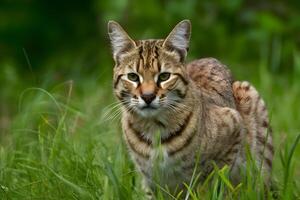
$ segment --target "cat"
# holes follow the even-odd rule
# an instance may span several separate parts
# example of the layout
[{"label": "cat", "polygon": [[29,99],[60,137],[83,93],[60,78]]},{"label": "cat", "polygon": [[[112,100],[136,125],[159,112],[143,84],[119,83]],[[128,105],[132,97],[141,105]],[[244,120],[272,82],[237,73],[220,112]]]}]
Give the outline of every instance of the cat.
[{"label": "cat", "polygon": [[[203,181],[213,169],[213,162],[220,168],[226,165],[230,167],[230,176],[233,182],[238,182],[241,177],[240,170],[246,163],[245,146],[248,145],[258,166],[261,166],[268,183],[272,166],[272,159],[274,153],[267,109],[264,102],[255,88],[246,81],[233,81],[231,73],[227,67],[214,58],[204,58],[185,64],[185,60],[188,52],[191,32],[191,24],[189,20],[179,22],[165,39],[132,40],[124,30],[117,22],[109,21],[108,26],[108,33],[110,38],[113,56],[115,63],[113,75],[113,87],[115,95],[122,105],[122,116],[121,120],[124,138],[133,161],[144,178],[144,183],[151,193],[158,187],[165,187],[172,193],[185,190],[184,183],[189,183],[196,167],[199,180]],[[154,178],[158,172],[159,182]]]}]

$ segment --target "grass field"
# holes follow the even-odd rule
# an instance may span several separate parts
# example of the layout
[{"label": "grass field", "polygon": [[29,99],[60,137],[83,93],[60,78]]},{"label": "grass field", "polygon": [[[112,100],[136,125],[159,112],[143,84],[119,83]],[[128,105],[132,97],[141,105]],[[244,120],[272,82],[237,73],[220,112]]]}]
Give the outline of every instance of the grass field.
[{"label": "grass field", "polygon": [[[44,80],[36,87],[21,87],[22,83],[16,83],[23,89],[13,93],[15,84],[7,84],[6,94],[13,96],[16,113],[9,118],[9,127],[0,134],[0,199],[141,199],[144,194],[141,188],[140,178],[128,156],[126,148],[123,142],[118,113],[114,105],[115,100],[112,94],[111,79],[111,71],[103,73],[93,74],[74,78],[70,77],[73,81],[58,82],[51,80]],[[249,173],[241,184],[233,187],[227,179],[227,168],[216,170],[211,176],[209,181],[198,187],[188,195],[192,199],[260,199],[276,196],[280,199],[300,199],[300,159],[300,148],[298,144],[300,131],[300,83],[299,74],[283,74],[271,75],[266,68],[264,60],[256,63],[256,69],[250,66],[242,66],[235,63],[227,63],[231,68],[236,79],[247,80],[255,85],[267,103],[274,132],[274,142],[276,151],[272,178],[276,184],[275,195],[268,191],[264,193],[259,174]],[[162,199],[161,195],[157,193],[158,199]],[[53,78],[50,74],[44,77]]]}]

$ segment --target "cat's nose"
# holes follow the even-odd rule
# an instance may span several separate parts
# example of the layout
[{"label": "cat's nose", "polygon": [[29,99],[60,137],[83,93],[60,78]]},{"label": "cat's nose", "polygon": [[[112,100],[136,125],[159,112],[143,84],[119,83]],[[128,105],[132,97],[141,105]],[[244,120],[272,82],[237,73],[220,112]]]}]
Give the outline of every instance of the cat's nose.
[{"label": "cat's nose", "polygon": [[145,102],[145,103],[149,105],[150,103],[151,105],[151,103],[156,97],[157,96],[153,93],[145,93],[147,94],[142,94],[141,97]]}]

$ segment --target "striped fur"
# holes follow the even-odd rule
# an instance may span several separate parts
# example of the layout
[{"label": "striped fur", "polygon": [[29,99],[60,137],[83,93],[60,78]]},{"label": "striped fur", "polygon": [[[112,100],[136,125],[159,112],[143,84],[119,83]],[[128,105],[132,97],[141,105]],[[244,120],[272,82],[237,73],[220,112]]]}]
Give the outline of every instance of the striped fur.
[{"label": "striped fur", "polygon": [[[109,33],[113,49],[113,53],[115,61],[113,86],[115,94],[122,105],[122,126],[124,137],[133,160],[137,168],[143,175],[145,184],[153,191],[158,183],[161,187],[167,187],[171,192],[175,193],[184,189],[183,183],[189,183],[195,169],[200,176],[200,181],[205,179],[208,174],[212,171],[214,163],[221,167],[227,164],[232,170],[231,176],[233,180],[239,181],[239,168],[245,164],[244,143],[248,142],[259,164],[263,161],[266,174],[271,167],[273,151],[271,137],[265,142],[265,132],[269,126],[267,112],[263,101],[259,96],[256,90],[246,82],[233,82],[229,69],[214,58],[199,59],[185,65],[184,61],[188,48],[190,33],[190,22],[186,20],[179,23],[165,40],[145,40],[133,41],[116,22],[109,22]],[[161,73],[170,73],[166,79],[160,79]],[[265,143],[266,151],[262,153],[262,147]],[[146,104],[146,97],[151,99],[150,103]],[[160,137],[157,144],[157,133]]]},{"label": "striped fur", "polygon": [[246,128],[246,133],[247,143],[249,144],[252,155],[255,159],[258,167],[262,167],[263,172],[264,172],[267,179],[269,179],[269,175],[272,168],[272,162],[274,151],[272,143],[272,132],[271,128],[269,124],[268,112],[265,104],[263,100],[256,89],[246,81],[241,82],[237,81],[233,83],[233,92],[235,99],[237,109],[241,115]]}]

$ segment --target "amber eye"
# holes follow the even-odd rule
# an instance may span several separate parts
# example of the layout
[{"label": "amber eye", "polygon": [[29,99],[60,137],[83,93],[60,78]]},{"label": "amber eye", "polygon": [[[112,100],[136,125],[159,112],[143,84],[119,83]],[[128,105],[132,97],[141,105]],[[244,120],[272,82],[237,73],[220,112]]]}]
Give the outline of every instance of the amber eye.
[{"label": "amber eye", "polygon": [[170,77],[170,73],[166,72],[162,72],[164,73],[159,74],[158,80],[159,82],[168,80]]},{"label": "amber eye", "polygon": [[128,79],[135,82],[139,82],[139,76],[137,74],[133,73],[128,73],[127,75]]}]

